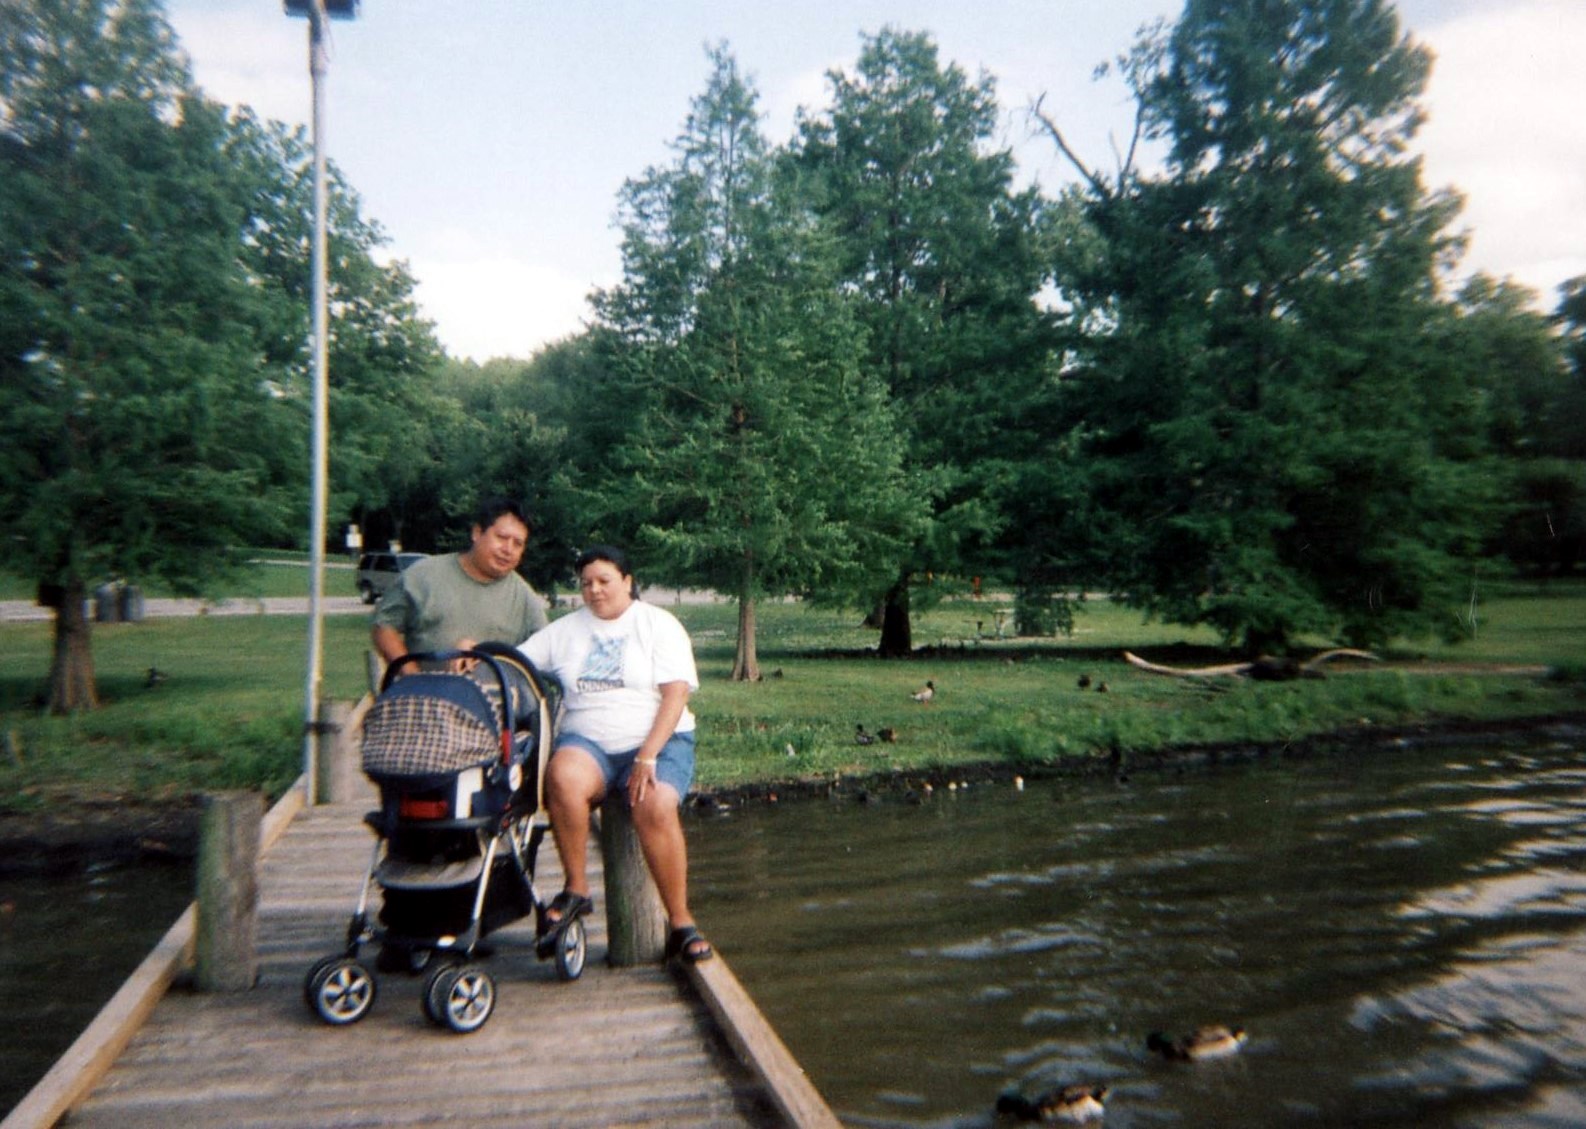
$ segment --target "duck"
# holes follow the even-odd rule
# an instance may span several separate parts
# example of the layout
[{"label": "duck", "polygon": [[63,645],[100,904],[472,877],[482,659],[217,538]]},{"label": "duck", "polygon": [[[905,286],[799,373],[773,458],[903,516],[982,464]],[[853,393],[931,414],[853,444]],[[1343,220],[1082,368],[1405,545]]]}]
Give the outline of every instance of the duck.
[{"label": "duck", "polygon": [[895,743],[897,739],[897,735],[896,730],[892,727],[888,726],[880,729],[877,734],[878,739],[884,743]]},{"label": "duck", "polygon": [[862,723],[856,723],[855,743],[862,746],[867,746],[873,744],[876,740],[875,736],[867,732]]},{"label": "duck", "polygon": [[1090,688],[1092,682],[1091,677],[1087,674],[1081,674],[1077,680],[1077,687],[1082,690]]},{"label": "duck", "polygon": [[152,666],[147,671],[145,685],[149,688],[157,687],[168,679],[168,675],[156,667]]},{"label": "duck", "polygon": [[1147,1039],[1147,1047],[1168,1059],[1179,1061],[1201,1061],[1224,1057],[1238,1051],[1247,1041],[1248,1033],[1242,1026],[1205,1025],[1177,1039],[1170,1039],[1161,1032],[1152,1032]]},{"label": "duck", "polygon": [[920,690],[912,694],[912,699],[917,702],[924,704],[931,702],[935,695],[934,681],[927,680],[924,687]]},{"label": "duck", "polygon": [[1110,1091],[1107,1085],[1074,1084],[1045,1093],[1033,1100],[1016,1093],[1000,1095],[995,1108],[999,1114],[1011,1115],[1022,1120],[1052,1123],[1080,1124],[1099,1119],[1104,1115],[1104,1102]]}]

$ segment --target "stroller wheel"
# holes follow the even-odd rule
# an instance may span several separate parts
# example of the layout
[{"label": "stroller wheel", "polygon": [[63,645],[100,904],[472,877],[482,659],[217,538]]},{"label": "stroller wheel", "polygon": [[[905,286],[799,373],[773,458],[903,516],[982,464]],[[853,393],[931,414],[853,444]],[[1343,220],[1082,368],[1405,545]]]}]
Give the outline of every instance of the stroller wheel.
[{"label": "stroller wheel", "polygon": [[312,966],[305,981],[305,995],[310,1007],[327,1023],[333,1025],[347,1025],[362,1019],[372,1007],[376,993],[376,983],[368,969],[353,957],[335,956],[322,959]]},{"label": "stroller wheel", "polygon": [[445,1003],[459,966],[452,958],[432,964],[424,979],[421,992],[421,1002],[424,1014],[433,1024],[444,1025],[445,1021],[443,1017]]},{"label": "stroller wheel", "polygon": [[496,993],[495,981],[489,973],[479,966],[446,964],[435,969],[426,977],[423,999],[424,1012],[431,1021],[462,1034],[470,1033],[481,1028],[493,1012]]},{"label": "stroller wheel", "polygon": [[587,951],[587,935],[583,920],[574,918],[562,929],[556,945],[555,955],[557,972],[561,979],[568,981],[578,979],[584,968]]}]

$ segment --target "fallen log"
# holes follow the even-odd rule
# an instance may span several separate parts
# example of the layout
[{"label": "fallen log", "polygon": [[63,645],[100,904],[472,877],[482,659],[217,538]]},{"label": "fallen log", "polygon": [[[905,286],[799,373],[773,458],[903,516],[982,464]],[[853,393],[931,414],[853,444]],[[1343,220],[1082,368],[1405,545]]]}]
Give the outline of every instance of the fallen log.
[{"label": "fallen log", "polygon": [[1325,678],[1322,665],[1337,658],[1353,658],[1378,662],[1378,657],[1371,652],[1347,648],[1339,648],[1323,652],[1303,662],[1294,659],[1264,656],[1252,661],[1193,668],[1172,667],[1148,661],[1128,651],[1123,652],[1125,660],[1131,665],[1148,672],[1179,677],[1209,678],[1214,677],[1246,677],[1262,681],[1281,681],[1302,678]]}]

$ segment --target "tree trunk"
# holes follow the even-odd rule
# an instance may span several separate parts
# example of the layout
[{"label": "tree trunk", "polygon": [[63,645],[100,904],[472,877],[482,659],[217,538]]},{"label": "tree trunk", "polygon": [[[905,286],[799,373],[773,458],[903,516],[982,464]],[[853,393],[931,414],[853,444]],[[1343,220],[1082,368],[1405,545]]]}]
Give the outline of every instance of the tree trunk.
[{"label": "tree trunk", "polygon": [[882,657],[906,657],[912,653],[909,589],[907,578],[902,578],[887,594],[883,617],[878,653]]},{"label": "tree trunk", "polygon": [[756,608],[753,593],[753,569],[752,562],[745,565],[738,601],[738,625],[734,664],[731,677],[735,681],[759,681],[761,676],[758,664],[756,633]]},{"label": "tree trunk", "polygon": [[50,680],[49,711],[56,714],[95,709],[99,705],[91,644],[90,625],[86,610],[86,585],[81,579],[73,579],[65,585],[60,606],[56,610],[54,651]]}]

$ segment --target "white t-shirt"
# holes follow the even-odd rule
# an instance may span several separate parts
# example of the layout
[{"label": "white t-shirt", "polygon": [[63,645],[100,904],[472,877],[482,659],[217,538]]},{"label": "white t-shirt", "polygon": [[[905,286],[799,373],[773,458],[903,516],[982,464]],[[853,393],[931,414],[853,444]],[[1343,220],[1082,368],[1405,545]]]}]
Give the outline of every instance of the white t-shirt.
[{"label": "white t-shirt", "polygon": [[[519,649],[539,671],[555,676],[564,688],[560,729],[587,737],[614,754],[638,749],[649,733],[660,704],[660,684],[686,681],[692,693],[699,686],[690,638],[680,622],[665,610],[636,599],[617,620],[602,620],[585,607],[556,620],[520,644]],[[675,732],[692,732],[696,722],[686,706]]]}]

